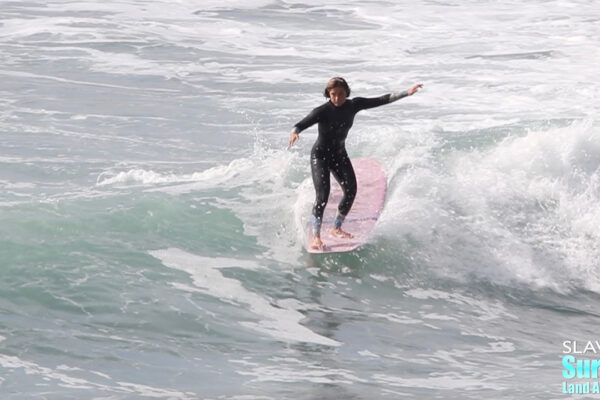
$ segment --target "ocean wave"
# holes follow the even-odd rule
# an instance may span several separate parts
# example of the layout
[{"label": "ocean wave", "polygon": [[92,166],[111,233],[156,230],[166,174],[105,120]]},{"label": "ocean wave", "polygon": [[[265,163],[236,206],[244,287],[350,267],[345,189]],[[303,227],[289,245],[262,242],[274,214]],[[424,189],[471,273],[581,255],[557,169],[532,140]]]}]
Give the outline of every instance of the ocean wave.
[{"label": "ocean wave", "polygon": [[442,267],[443,272],[482,276],[498,283],[518,282],[562,290],[578,287],[599,291],[600,283],[596,271],[597,260],[600,256],[600,248],[597,243],[600,238],[600,139],[593,121],[580,121],[569,126],[526,132],[522,135],[510,136],[488,149],[454,150],[433,164],[421,164],[403,173],[389,199],[383,214],[383,234],[398,238],[411,237],[420,243],[420,254],[431,266]]}]

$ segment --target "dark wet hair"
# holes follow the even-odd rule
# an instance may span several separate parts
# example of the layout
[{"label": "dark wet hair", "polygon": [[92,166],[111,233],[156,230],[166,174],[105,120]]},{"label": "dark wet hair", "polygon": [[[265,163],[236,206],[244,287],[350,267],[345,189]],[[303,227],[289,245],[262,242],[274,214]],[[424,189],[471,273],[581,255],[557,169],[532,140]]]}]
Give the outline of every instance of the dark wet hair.
[{"label": "dark wet hair", "polygon": [[326,87],[324,91],[324,97],[328,98],[330,97],[329,92],[332,89],[337,87],[341,87],[345,89],[348,98],[350,95],[351,91],[349,86],[344,78],[340,77],[335,77],[331,79],[330,79],[326,86]]}]

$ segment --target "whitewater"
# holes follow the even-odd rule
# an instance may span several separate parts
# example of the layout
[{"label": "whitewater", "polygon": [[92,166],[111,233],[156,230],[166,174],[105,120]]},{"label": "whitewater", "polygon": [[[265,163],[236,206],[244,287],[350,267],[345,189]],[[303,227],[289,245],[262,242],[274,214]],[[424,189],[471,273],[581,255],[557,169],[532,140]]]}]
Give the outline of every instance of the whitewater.
[{"label": "whitewater", "polygon": [[[229,399],[233,400],[328,399],[599,399],[600,394],[564,394],[563,387],[590,381],[563,376],[564,343],[597,341],[600,303],[600,6],[589,0],[474,1],[306,0],[127,0],[96,2],[77,0],[0,1],[0,386],[1,399]],[[309,219],[314,196],[308,155],[316,136],[316,127],[306,130],[291,150],[286,149],[292,126],[322,102],[325,83],[333,76],[345,76],[354,96],[375,97],[423,83],[425,88],[412,97],[358,114],[346,144],[350,157],[376,158],[384,167],[389,187],[384,209],[367,246],[350,254],[308,255],[302,245],[303,226]]]}]

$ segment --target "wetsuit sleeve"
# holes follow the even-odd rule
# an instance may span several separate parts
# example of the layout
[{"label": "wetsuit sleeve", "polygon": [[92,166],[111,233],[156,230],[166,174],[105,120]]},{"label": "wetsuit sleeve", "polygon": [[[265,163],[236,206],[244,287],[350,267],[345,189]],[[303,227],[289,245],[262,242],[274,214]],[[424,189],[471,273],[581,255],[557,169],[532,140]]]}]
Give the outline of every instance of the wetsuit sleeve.
[{"label": "wetsuit sleeve", "polygon": [[294,132],[299,133],[313,125],[318,122],[319,122],[320,116],[320,108],[315,108],[303,119],[301,121],[294,125]]},{"label": "wetsuit sleeve", "polygon": [[361,110],[377,107],[386,104],[391,103],[400,99],[408,96],[408,91],[393,93],[374,98],[366,98],[358,97],[353,99],[357,112]]},{"label": "wetsuit sleeve", "polygon": [[372,108],[387,104],[390,102],[390,96],[391,95],[387,94],[382,96],[374,98],[369,98],[357,97],[352,100],[355,107],[356,112],[363,110]]},{"label": "wetsuit sleeve", "polygon": [[405,91],[393,93],[389,95],[389,101],[390,103],[398,100],[405,97],[409,96],[408,92],[406,89]]}]

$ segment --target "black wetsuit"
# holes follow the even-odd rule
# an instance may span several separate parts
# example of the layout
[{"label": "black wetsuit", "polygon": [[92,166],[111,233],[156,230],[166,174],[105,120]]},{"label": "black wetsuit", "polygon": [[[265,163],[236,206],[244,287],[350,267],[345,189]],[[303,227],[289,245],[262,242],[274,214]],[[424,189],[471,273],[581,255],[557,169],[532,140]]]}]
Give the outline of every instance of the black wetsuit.
[{"label": "black wetsuit", "polygon": [[316,193],[316,197],[313,209],[313,228],[316,224],[319,229],[330,192],[330,171],[342,188],[344,195],[338,207],[338,215],[346,216],[351,209],[357,190],[356,176],[345,148],[345,141],[349,131],[353,124],[354,117],[359,111],[380,106],[390,102],[390,94],[375,98],[367,98],[357,97],[353,99],[347,99],[341,106],[337,107],[330,101],[314,109],[303,119],[295,125],[295,130],[299,133],[318,122],[318,137],[311,150],[311,171]]}]

